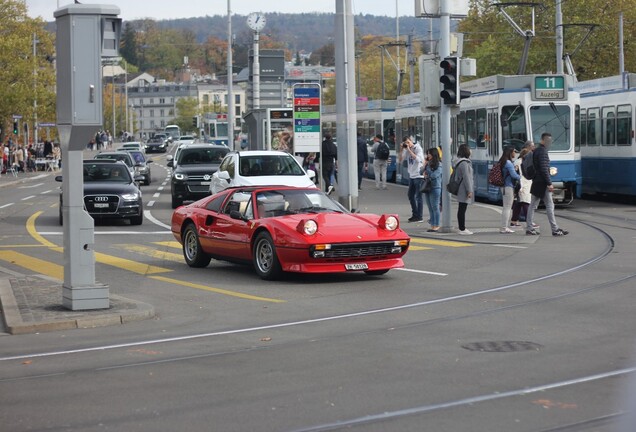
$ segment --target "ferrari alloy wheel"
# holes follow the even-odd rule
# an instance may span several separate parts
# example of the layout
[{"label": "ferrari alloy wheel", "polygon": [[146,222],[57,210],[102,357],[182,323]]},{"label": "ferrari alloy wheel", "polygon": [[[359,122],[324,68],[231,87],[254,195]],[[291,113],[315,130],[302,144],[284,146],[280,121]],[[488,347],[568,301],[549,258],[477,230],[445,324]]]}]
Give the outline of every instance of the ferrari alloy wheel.
[{"label": "ferrari alloy wheel", "polygon": [[273,280],[280,276],[281,271],[281,266],[277,256],[274,244],[270,234],[266,232],[261,232],[257,237],[254,244],[253,255],[254,266],[257,273],[262,279],[269,280]]},{"label": "ferrari alloy wheel", "polygon": [[186,227],[183,233],[183,252],[186,263],[191,267],[205,267],[210,263],[211,259],[210,255],[209,255],[203,251],[199,241],[195,225],[191,223],[186,226]]}]

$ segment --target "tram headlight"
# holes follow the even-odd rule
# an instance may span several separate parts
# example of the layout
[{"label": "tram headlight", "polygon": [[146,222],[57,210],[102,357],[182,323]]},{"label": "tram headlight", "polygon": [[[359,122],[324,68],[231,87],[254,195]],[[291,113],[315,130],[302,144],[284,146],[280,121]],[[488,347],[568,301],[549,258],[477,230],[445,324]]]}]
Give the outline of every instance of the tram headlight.
[{"label": "tram headlight", "polygon": [[549,172],[550,172],[550,176],[554,176],[557,175],[558,171],[557,167],[550,167]]}]

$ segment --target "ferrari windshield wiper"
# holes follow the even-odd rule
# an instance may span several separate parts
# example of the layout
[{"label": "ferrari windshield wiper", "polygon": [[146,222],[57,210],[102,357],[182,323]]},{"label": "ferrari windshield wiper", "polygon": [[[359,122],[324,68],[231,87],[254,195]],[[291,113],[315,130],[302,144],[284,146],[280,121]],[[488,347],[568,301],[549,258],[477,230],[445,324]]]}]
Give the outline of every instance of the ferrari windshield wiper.
[{"label": "ferrari windshield wiper", "polygon": [[342,213],[342,211],[330,208],[323,207],[317,206],[309,206],[311,207],[306,207],[295,210],[298,213],[303,213],[307,212],[308,213],[329,212],[333,212]]}]

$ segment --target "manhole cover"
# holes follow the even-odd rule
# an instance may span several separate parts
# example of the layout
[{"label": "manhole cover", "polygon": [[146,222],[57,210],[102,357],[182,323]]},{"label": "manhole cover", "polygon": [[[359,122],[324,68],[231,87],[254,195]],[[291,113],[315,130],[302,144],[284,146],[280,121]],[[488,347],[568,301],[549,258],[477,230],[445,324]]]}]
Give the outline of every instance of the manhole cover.
[{"label": "manhole cover", "polygon": [[472,351],[487,352],[510,352],[533,351],[539,351],[543,346],[539,344],[527,341],[485,341],[481,342],[475,342],[463,345],[462,348]]}]

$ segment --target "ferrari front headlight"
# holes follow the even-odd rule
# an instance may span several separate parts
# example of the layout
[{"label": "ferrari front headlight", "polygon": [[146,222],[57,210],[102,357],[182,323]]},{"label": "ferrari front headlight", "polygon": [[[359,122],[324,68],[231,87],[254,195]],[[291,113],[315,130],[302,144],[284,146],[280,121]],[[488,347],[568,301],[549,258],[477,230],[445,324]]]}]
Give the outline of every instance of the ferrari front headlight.
[{"label": "ferrari front headlight", "polygon": [[397,218],[394,216],[388,216],[385,220],[385,229],[389,231],[393,231],[397,229],[399,224]]}]

